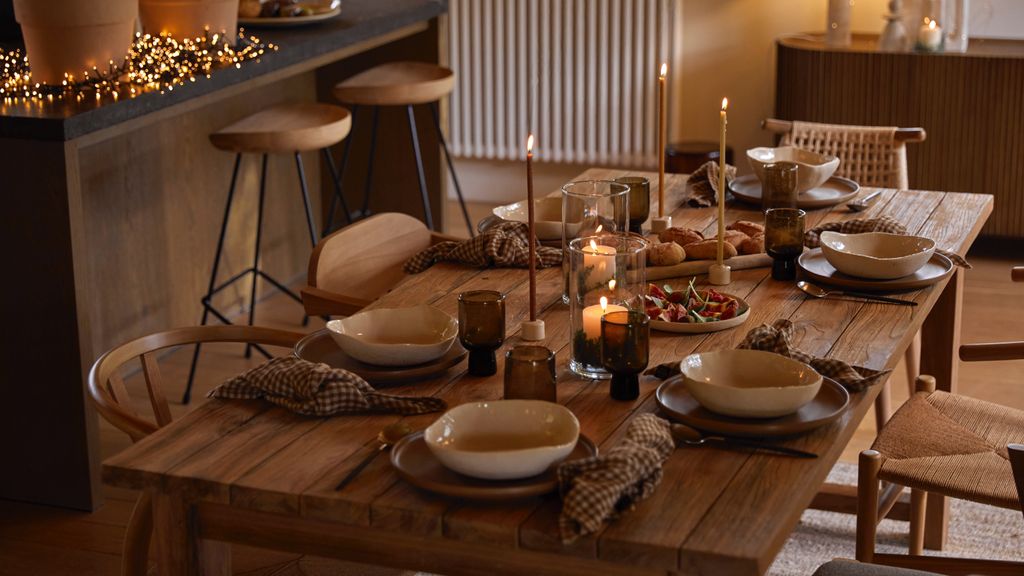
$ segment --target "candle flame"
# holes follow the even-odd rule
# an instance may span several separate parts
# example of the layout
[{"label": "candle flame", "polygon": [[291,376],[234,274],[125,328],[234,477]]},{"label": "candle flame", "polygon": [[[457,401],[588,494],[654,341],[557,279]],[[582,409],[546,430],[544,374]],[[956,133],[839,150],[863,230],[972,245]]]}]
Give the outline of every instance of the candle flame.
[{"label": "candle flame", "polygon": [[597,246],[596,241],[592,240],[590,242],[590,246],[591,248],[594,252],[595,254],[597,251]]},{"label": "candle flame", "polygon": [[728,98],[724,97],[722,100],[721,108],[723,111],[727,110],[728,106]]},{"label": "candle flame", "polygon": [[930,30],[934,30],[936,27],[936,21],[932,20],[928,22],[928,27]]},{"label": "candle flame", "polygon": [[534,136],[531,132],[528,137],[526,146],[528,155],[529,154],[533,152],[532,151],[534,143]]},{"label": "candle flame", "polygon": [[613,277],[613,279],[609,280],[608,286],[610,290],[614,291],[616,285],[616,281]]},{"label": "candle flame", "polygon": [[660,79],[664,79],[666,77],[667,73],[667,63],[662,63],[660,69],[659,77]]},{"label": "candle flame", "polygon": [[602,311],[602,313],[606,312],[608,304],[608,301],[607,297],[603,296],[600,299],[600,303]]}]

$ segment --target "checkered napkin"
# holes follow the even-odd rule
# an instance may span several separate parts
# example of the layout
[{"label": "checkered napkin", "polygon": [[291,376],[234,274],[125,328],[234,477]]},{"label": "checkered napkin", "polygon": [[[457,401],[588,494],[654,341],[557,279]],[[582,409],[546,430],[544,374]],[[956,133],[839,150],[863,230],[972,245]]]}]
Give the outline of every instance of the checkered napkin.
[{"label": "checkered napkin", "polygon": [[[472,239],[460,242],[454,241],[442,242],[432,246],[414,256],[405,263],[403,270],[409,274],[421,273],[439,261],[453,261],[477,267],[529,267],[528,224],[520,222],[502,222],[489,228]],[[537,268],[543,268],[557,265],[562,262],[562,249],[537,245]]]},{"label": "checkered napkin", "polygon": [[[850,391],[857,392],[884,380],[891,370],[879,371],[852,365],[837,359],[815,357],[800,350],[792,345],[794,326],[788,319],[778,319],[771,325],[763,324],[749,331],[737,348],[742,349],[753,349],[774,352],[794,359],[809,365],[822,375],[831,378]],[[666,379],[680,373],[679,362],[662,364],[648,370],[644,373],[661,379]]]},{"label": "checkered napkin", "polygon": [[[804,244],[809,248],[815,248],[820,246],[820,234],[825,231],[832,231],[847,234],[855,234],[871,232],[881,232],[893,234],[906,235],[908,232],[905,226],[889,216],[883,216],[878,218],[866,219],[857,219],[840,222],[832,222],[824,224],[807,231],[804,238]],[[954,252],[936,248],[937,252],[950,259],[955,265],[968,269],[973,268],[964,258]]]},{"label": "checkered napkin", "polygon": [[448,407],[443,400],[429,397],[401,397],[379,393],[360,377],[346,370],[331,368],[326,364],[309,362],[295,357],[280,357],[271,360],[225,382],[210,392],[208,397],[226,399],[253,399],[262,398],[297,413],[312,416],[326,416],[346,413],[369,412],[390,412],[402,414],[417,414],[441,411]]},{"label": "checkered napkin", "polygon": [[[715,161],[708,161],[702,165],[690,175],[687,183],[690,193],[687,203],[692,207],[701,207],[716,206],[719,181],[719,163]],[[736,177],[736,167],[726,164],[726,179],[727,185]]]},{"label": "checkered napkin", "polygon": [[578,538],[598,531],[606,521],[611,521],[653,493],[662,479],[662,466],[675,447],[668,421],[646,412],[634,418],[630,423],[623,441],[603,455],[562,463],[557,470],[563,505],[559,520],[560,533],[564,544],[570,544]]}]

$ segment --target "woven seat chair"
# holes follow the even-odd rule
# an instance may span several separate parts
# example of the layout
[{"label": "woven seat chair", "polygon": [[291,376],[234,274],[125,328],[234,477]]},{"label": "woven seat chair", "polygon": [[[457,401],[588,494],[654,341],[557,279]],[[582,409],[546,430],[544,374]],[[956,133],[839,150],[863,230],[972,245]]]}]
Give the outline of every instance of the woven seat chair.
[{"label": "woven seat chair", "polygon": [[[159,351],[170,347],[213,342],[234,342],[292,348],[305,335],[297,333],[273,329],[238,325],[181,328],[142,337],[112,349],[101,356],[92,367],[88,380],[88,389],[92,403],[106,420],[137,442],[171,422],[172,416],[165,396],[157,358]],[[142,576],[148,573],[148,554],[152,528],[151,495],[144,491],[137,501],[126,529],[121,572],[122,576]],[[152,418],[145,417],[136,408],[120,375],[122,366],[137,359],[142,364]]]},{"label": "woven seat chair", "polygon": [[[929,492],[1015,510],[1024,509],[1024,411],[963,396],[935,390],[935,379],[929,376],[920,376],[916,381],[914,394],[890,419],[880,432],[871,449],[861,453],[859,463],[857,537],[857,560],[865,562],[934,570],[946,574],[1024,574],[1024,563],[922,556],[925,525],[925,509]],[[904,486],[911,488],[910,534],[909,556],[874,553],[876,525],[886,514]],[[961,359],[967,361],[1024,359],[1024,342],[963,345],[960,350]],[[1013,280],[1024,281],[1024,268],[1014,268]],[[889,484],[880,498],[879,480]]]}]

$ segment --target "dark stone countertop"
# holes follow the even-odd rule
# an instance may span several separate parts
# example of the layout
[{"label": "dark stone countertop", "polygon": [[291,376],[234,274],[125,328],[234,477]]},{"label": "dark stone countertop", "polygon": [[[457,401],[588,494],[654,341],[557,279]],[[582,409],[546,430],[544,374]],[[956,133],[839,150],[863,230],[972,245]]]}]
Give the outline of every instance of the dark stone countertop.
[{"label": "dark stone countertop", "polygon": [[343,0],[339,17],[312,26],[280,29],[246,29],[247,34],[252,34],[279,47],[277,51],[264,55],[259,62],[248,62],[240,68],[227,68],[214,71],[210,78],[199,78],[196,82],[164,93],[154,92],[116,101],[108,96],[99,101],[67,102],[60,100],[49,103],[18,102],[0,105],[0,137],[34,140],[71,140],[96,131],[152,113],[197,97],[248,81],[279,70],[298,65],[308,60],[416,23],[432,19],[447,11],[447,0]]}]

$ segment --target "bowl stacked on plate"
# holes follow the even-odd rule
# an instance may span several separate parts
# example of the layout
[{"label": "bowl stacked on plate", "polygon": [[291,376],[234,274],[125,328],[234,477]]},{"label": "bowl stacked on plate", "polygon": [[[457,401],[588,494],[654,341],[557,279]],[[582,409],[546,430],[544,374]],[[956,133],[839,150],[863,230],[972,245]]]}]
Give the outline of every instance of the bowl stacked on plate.
[{"label": "bowl stacked on plate", "polygon": [[423,305],[407,308],[383,308],[364,311],[343,319],[328,321],[327,327],[332,338],[345,353],[358,361],[379,366],[409,366],[429,362],[442,357],[449,351],[458,335],[458,321],[443,311],[432,306]]},{"label": "bowl stacked on plate", "polygon": [[748,160],[758,179],[763,183],[765,167],[776,162],[790,162],[797,165],[797,195],[822,185],[834,174],[840,163],[839,157],[821,154],[791,146],[784,146],[775,148],[765,147],[760,147],[747,150]]},{"label": "bowl stacked on plate", "polygon": [[914,274],[930,260],[935,250],[935,243],[930,238],[875,232],[855,234],[842,234],[837,232],[827,231],[821,233],[820,238],[822,252],[829,263],[838,271],[851,276],[881,280],[896,279]]}]

